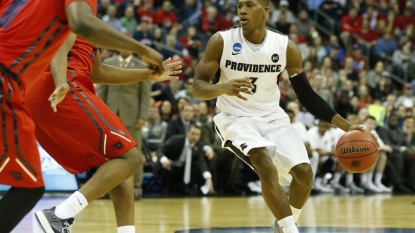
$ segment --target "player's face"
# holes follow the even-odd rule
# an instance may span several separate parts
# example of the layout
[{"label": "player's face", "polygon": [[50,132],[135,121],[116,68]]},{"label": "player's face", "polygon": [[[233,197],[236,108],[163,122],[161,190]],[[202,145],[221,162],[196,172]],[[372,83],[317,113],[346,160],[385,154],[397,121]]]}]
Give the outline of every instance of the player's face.
[{"label": "player's face", "polygon": [[267,6],[263,6],[259,1],[255,0],[239,0],[237,6],[238,10],[237,10],[240,22],[241,27],[245,30],[249,30],[248,31],[256,29],[260,26],[261,22],[265,24],[266,16],[267,16],[269,11],[269,7]]}]

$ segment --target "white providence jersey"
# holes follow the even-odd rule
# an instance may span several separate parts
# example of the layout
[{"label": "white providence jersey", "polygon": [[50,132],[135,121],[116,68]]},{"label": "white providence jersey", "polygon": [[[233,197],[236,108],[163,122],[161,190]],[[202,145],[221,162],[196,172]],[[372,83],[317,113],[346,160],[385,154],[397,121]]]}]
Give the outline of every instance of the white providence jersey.
[{"label": "white providence jersey", "polygon": [[249,100],[245,101],[235,96],[222,95],[218,97],[217,106],[221,111],[234,116],[264,116],[278,111],[282,111],[279,105],[280,95],[280,91],[277,83],[281,72],[285,69],[286,63],[286,53],[288,42],[288,37],[273,29],[267,28],[267,35],[262,47],[256,52],[250,48],[243,36],[241,27],[236,27],[219,32],[223,39],[224,45],[220,65],[221,72],[219,83],[225,83],[233,79],[243,78],[249,76],[254,86],[253,95],[241,94]]}]

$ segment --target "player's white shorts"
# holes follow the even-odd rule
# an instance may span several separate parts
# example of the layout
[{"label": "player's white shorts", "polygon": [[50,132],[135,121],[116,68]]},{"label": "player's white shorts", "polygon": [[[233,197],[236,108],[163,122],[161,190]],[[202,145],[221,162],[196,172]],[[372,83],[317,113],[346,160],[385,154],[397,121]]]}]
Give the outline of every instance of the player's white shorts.
[{"label": "player's white shorts", "polygon": [[249,156],[248,153],[252,148],[266,147],[274,163],[277,167],[281,185],[288,185],[291,181],[291,176],[288,172],[295,166],[304,163],[311,164],[302,138],[292,126],[288,117],[285,113],[274,113],[268,116],[262,117],[237,117],[221,112],[214,117],[214,121],[216,130],[222,140],[222,146],[232,151],[243,160],[245,156]]}]

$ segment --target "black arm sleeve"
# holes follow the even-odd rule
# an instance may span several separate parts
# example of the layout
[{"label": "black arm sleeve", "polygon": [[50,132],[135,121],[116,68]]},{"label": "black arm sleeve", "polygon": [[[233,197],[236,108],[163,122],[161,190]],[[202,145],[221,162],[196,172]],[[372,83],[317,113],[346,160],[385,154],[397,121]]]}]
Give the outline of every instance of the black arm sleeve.
[{"label": "black arm sleeve", "polygon": [[321,98],[312,88],[308,81],[306,76],[304,72],[303,72],[298,75],[289,79],[300,103],[303,106],[312,114],[318,118],[325,121],[331,123],[332,118],[337,114],[324,99]]}]

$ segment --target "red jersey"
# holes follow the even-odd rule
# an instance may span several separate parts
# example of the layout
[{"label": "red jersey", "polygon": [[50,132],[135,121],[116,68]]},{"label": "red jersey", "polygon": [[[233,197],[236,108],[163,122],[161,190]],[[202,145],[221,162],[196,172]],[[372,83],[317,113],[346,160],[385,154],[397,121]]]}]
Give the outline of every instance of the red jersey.
[{"label": "red jersey", "polygon": [[[77,0],[24,0],[20,1],[8,0],[2,0],[0,12],[0,70],[20,82],[20,86],[24,87],[32,83],[48,66],[54,55],[65,40],[69,34],[69,30],[65,10],[66,6]],[[91,6],[94,12],[96,12],[97,4],[97,0],[83,0]]]},{"label": "red jersey", "polygon": [[83,39],[79,37],[78,36],[71,50],[68,55],[68,69],[69,69],[75,70],[83,72],[87,77],[91,74],[94,64],[94,62],[97,50],[97,47],[91,44]]}]

